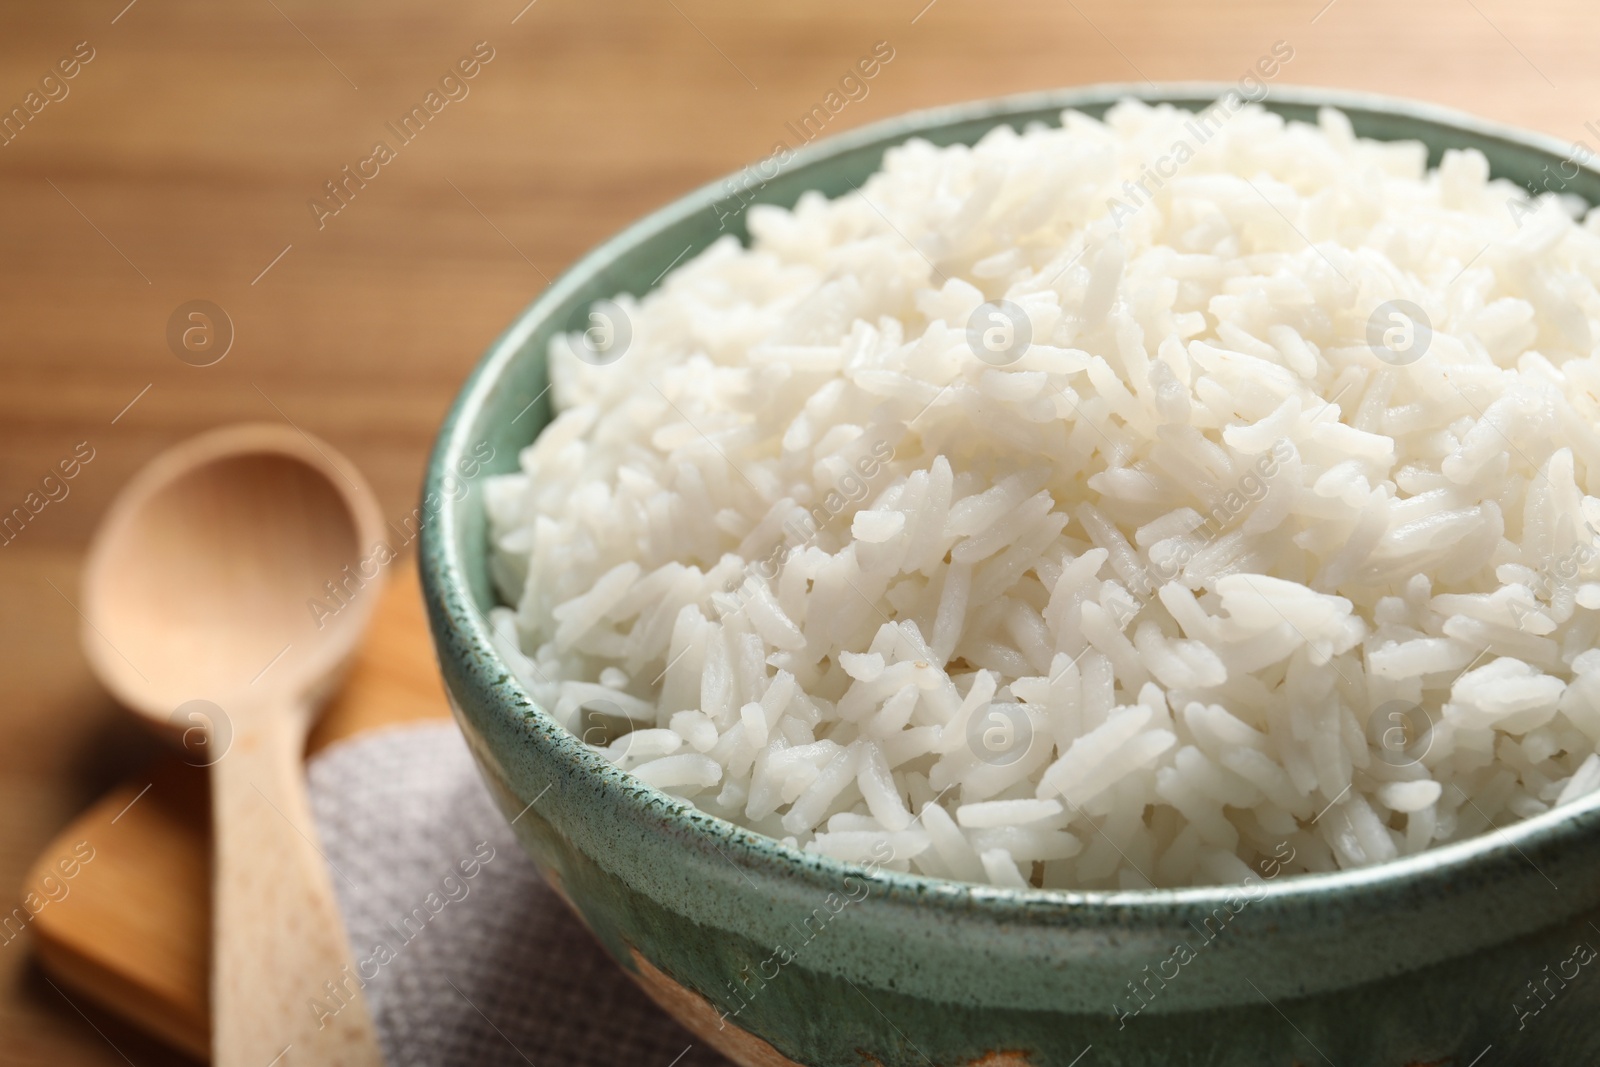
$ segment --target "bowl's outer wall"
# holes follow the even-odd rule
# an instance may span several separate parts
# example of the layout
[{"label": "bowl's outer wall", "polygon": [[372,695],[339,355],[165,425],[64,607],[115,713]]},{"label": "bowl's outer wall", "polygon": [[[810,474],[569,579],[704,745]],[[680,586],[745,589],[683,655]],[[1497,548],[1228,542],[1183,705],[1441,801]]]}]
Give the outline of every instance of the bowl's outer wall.
[{"label": "bowl's outer wall", "polygon": [[[447,689],[475,757],[528,853],[565,892],[611,954],[633,970],[632,951],[796,1062],[821,1065],[964,1063],[1007,1049],[1035,1064],[1101,1063],[1138,1064],[1407,1064],[1455,1056],[1459,1065],[1493,1044],[1493,1062],[1600,1062],[1600,966],[1534,1001],[1526,983],[1546,980],[1582,941],[1600,948],[1600,817],[1593,806],[1470,846],[1470,863],[1448,862],[1457,845],[1408,864],[1404,877],[1366,872],[1266,885],[1245,905],[1237,890],[1118,894],[1023,893],[953,885],[803,857],[619,774],[536,708],[493,651],[483,613],[497,601],[489,579],[481,491],[484,475],[508,470],[550,417],[544,352],[555,333],[583,326],[592,301],[624,292],[643,294],[667,266],[728,233],[743,241],[744,203],[792,204],[806,189],[840,196],[878,169],[885,148],[916,135],[941,144],[972,142],[997,124],[1057,123],[1064,106],[1096,115],[1124,95],[1200,108],[1228,87],[1114,87],[1052,93],[923,113],[809,146],[764,185],[704,189],[656,213],[595,250],[541,295],[485,356],[441,432],[425,486],[421,565],[432,627]],[[1497,176],[1536,186],[1566,154],[1564,146],[1414,105],[1349,94],[1282,89],[1265,105],[1293,119],[1312,120],[1320,103],[1343,107],[1362,136],[1424,141],[1434,164],[1447,147],[1480,148]],[[1600,176],[1584,168],[1564,189],[1600,204]],[[1194,953],[1181,967],[1172,961],[1180,942]],[[1231,895],[1238,914],[1215,910]]]}]

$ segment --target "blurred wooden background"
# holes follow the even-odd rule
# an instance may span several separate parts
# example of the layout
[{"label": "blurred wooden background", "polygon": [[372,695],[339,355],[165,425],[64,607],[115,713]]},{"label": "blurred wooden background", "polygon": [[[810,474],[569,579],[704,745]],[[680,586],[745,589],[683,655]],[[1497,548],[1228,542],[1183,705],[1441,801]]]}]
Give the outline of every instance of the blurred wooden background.
[{"label": "blurred wooden background", "polygon": [[[87,538],[118,485],[158,449],[205,428],[236,420],[287,419],[334,442],[367,472],[392,518],[410,511],[432,432],[472,362],[517,311],[582,251],[646,211],[761,156],[881,40],[895,56],[828,127],[839,131],[910,109],[991,95],[1099,81],[1235,80],[1279,39],[1295,48],[1278,81],[1357,88],[1424,98],[1573,139],[1600,116],[1600,74],[1592,9],[1578,0],[1332,0],[988,1],[753,4],[722,0],[496,0],[320,4],[307,0],[68,0],[0,8],[0,112],[10,112],[83,40],[95,54],[0,154],[0,516],[19,505],[85,440],[95,457],[0,553],[0,901],[12,907],[26,866],[57,829],[154,750],[89,677],[77,647],[77,570]],[[80,1012],[37,971],[25,936],[0,948],[0,1064],[154,1064],[180,1061],[87,1005]],[[320,231],[306,202],[379,139],[480,41],[495,58]],[[220,304],[234,324],[232,350],[214,366],[189,366],[169,350],[166,325],[175,308],[197,298]]]}]

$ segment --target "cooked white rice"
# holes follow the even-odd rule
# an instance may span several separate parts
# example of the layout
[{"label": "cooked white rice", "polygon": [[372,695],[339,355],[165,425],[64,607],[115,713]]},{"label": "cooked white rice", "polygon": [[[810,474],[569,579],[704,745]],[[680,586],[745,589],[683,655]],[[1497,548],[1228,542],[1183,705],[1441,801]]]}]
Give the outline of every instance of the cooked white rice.
[{"label": "cooked white rice", "polygon": [[[646,782],[807,851],[966,881],[1072,887],[1178,886],[1367,865],[1508,825],[1600,787],[1600,562],[1592,545],[1600,494],[1600,215],[1578,224],[1553,198],[1534,206],[1473,151],[1451,152],[1429,173],[1421,144],[1359,141],[1340,112],[1293,125],[1252,106],[1190,126],[1187,112],[1124,102],[1101,122],[1069,111],[1061,128],[997,129],[972,148],[905,143],[857,193],[750,210],[751,248],[727,237],[676,269],[645,299],[617,298],[632,331],[621,359],[595,360],[575,333],[551,346],[557,418],[487,494],[502,607],[492,617],[520,679],[555,717]],[[1420,305],[1434,329],[1418,359],[1369,344],[1372,316],[1393,299]],[[1026,314],[1026,348],[970,346],[994,320],[980,304],[1004,299]]]}]

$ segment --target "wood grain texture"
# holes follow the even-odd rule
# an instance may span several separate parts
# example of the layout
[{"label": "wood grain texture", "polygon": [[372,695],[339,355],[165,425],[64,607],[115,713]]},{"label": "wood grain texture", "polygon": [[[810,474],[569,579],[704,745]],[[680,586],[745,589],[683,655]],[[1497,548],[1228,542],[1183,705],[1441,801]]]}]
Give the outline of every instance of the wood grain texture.
[{"label": "wood grain texture", "polygon": [[313,1017],[305,1005],[326,980],[354,970],[329,870],[317,844],[301,759],[311,724],[356,651],[381,590],[389,557],[369,554],[385,537],[377,503],[362,477],[329,446],[285,424],[268,422],[220,428],[189,439],[157,456],[120,492],[92,542],[83,577],[83,645],[97,676],[126,706],[177,738],[191,761],[210,767],[213,830],[212,1059],[219,1067],[258,1067],[288,1052],[335,1067],[382,1067],[376,1034],[358,987],[339,1011]]},{"label": "wood grain texture", "polygon": [[332,885],[333,876],[311,837],[315,828],[300,761],[312,711],[300,701],[262,704],[254,721],[236,730],[233,747],[212,770],[213,847],[215,874],[213,897],[212,1060],[219,1067],[254,1067],[289,1052],[328,1067],[384,1067],[376,1032],[359,985],[348,988],[338,1010],[314,1014],[307,1009],[308,997],[322,991],[325,982],[347,981],[355,966]]},{"label": "wood grain texture", "polygon": [[[96,457],[0,551],[0,893],[14,900],[30,863],[65,824],[161,751],[90,679],[76,646],[77,571],[88,535],[118,486],[158,450],[210,425],[265,418],[289,420],[330,440],[370,476],[392,523],[411,512],[430,436],[470,364],[522,306],[576,255],[649,209],[760,157],[880,39],[893,43],[896,57],[829,126],[842,130],[920,106],[1097,80],[1235,79],[1277,39],[1296,48],[1281,80],[1411,95],[1598,145],[1582,124],[1600,117],[1600,77],[1592,6],[1573,0],[1520,4],[1505,0],[1223,0],[927,2],[742,4],[729,0],[536,0],[316,4],[308,0],[214,4],[181,0],[66,0],[0,11],[0,108],[16,104],[79,41],[90,40],[96,55],[0,156],[0,516],[19,504],[82,441]],[[168,1054],[89,1007],[82,1015],[32,966],[29,935],[0,949],[0,1064],[162,1064]],[[481,40],[496,50],[469,88],[319,231],[306,203]],[[208,368],[181,363],[166,346],[167,318],[189,299],[210,299],[228,311],[236,336],[226,359]]]},{"label": "wood grain texture", "polygon": [[86,845],[93,850],[91,859],[70,882],[70,895],[39,913],[30,932],[39,960],[70,996],[97,1011],[110,1010],[198,1058],[210,1058],[209,994],[211,914],[211,869],[210,806],[206,772],[172,756],[152,767],[145,781],[134,780],[112,791],[72,823],[44,850],[27,877],[27,885],[37,885],[65,857]]},{"label": "wood grain texture", "polygon": [[[39,887],[49,875],[69,888],[62,900],[42,908],[28,932],[48,973],[84,1008],[108,1009],[200,1059],[210,1055],[211,867],[213,856],[207,770],[168,754],[144,774],[113,790],[65,828],[37,858],[24,883]],[[407,559],[383,596],[352,671],[311,734],[308,752],[376,728],[448,716],[448,707],[434,668],[415,570]],[[68,879],[64,873],[87,850],[91,857]]]}]

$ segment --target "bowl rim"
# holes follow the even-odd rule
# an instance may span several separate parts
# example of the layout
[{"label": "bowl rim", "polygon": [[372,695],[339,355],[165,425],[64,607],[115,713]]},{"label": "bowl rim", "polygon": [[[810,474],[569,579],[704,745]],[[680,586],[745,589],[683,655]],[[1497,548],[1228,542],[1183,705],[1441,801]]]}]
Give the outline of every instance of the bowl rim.
[{"label": "bowl rim", "polygon": [[[594,788],[641,819],[722,855],[739,868],[832,890],[849,877],[867,882],[871,895],[1001,923],[1024,918],[1033,925],[1083,921],[1085,909],[1180,922],[1238,900],[1244,887],[1255,909],[1301,911],[1334,895],[1356,910],[1404,900],[1416,903],[1458,887],[1463,876],[1508,877],[1525,867],[1555,886],[1527,852],[1550,857],[1578,837],[1600,835],[1600,791],[1545,813],[1414,854],[1368,866],[1217,885],[1134,889],[1015,888],[964,882],[864,865],[801,850],[705,811],[616,767],[557,723],[520,683],[501,657],[487,620],[473,605],[472,588],[456,533],[467,506],[480,506],[481,492],[456,496],[442,490],[472,439],[466,434],[537,327],[596,271],[645,239],[723,200],[736,171],[692,190],[641,217],[587,251],[540,291],[484,353],[464,382],[439,429],[426,471],[422,499],[437,494],[438,510],[421,528],[418,564],[434,626],[449,624],[461,645],[455,651],[462,671],[510,725],[536,723],[527,744],[548,744],[561,762],[594,778]],[[895,144],[936,128],[1033,112],[1105,105],[1125,99],[1203,107],[1241,89],[1230,82],[1182,81],[1157,83],[1099,83],[995,97],[905,112],[801,145],[784,170],[798,171],[879,142]],[[1576,143],[1432,103],[1354,90],[1275,84],[1258,102],[1379,114],[1565,158]],[[1577,164],[1598,180],[1600,170]],[[436,639],[440,657],[452,654]]]}]

